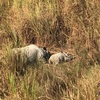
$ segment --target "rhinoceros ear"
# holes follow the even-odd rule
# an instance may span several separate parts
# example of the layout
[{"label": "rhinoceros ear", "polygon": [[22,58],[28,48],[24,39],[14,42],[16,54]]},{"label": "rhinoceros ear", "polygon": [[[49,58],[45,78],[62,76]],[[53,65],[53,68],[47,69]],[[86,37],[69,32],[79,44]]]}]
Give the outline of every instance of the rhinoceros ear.
[{"label": "rhinoceros ear", "polygon": [[44,50],[47,50],[46,47],[43,47]]},{"label": "rhinoceros ear", "polygon": [[62,53],[67,56],[69,55],[65,52]]},{"label": "rhinoceros ear", "polygon": [[59,51],[62,53],[63,53],[63,51]]}]

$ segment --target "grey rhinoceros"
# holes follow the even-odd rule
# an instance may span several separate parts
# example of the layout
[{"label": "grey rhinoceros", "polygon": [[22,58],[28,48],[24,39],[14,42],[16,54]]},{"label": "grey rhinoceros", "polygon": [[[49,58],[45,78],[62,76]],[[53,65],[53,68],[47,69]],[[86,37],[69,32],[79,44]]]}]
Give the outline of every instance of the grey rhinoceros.
[{"label": "grey rhinoceros", "polygon": [[24,47],[18,48],[16,48],[12,49],[12,50],[14,54],[18,54],[19,55],[20,53],[22,60],[23,58],[26,63],[27,61],[27,64],[32,64],[36,62],[37,61],[47,61],[48,60],[50,56],[50,52],[47,51],[45,47],[41,47],[41,48],[33,44],[31,44],[29,45]]},{"label": "grey rhinoceros", "polygon": [[49,61],[50,64],[56,65],[61,63],[70,61],[71,60],[75,58],[70,54],[68,54],[64,52],[58,52],[60,53],[56,53],[50,56]]}]

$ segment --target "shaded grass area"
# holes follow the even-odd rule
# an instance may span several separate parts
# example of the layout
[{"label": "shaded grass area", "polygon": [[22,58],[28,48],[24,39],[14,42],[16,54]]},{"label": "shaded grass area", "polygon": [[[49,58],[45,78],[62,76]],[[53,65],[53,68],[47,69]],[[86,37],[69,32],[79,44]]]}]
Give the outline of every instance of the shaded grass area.
[{"label": "shaded grass area", "polygon": [[[0,0],[0,98],[6,100],[13,100],[17,99],[19,100],[23,99],[28,100],[89,100],[93,99],[94,100],[99,100],[100,96],[100,64],[99,66],[100,60],[100,21],[100,0],[27,0],[29,1],[23,0]],[[66,63],[61,65],[55,66],[40,63],[32,66],[23,65],[22,61],[19,62],[14,59],[12,61],[10,57],[11,52],[11,48],[17,47],[21,47],[32,43],[41,46],[46,46],[49,51],[55,52],[62,51],[66,51],[72,53],[76,55],[76,59],[74,61]],[[26,66],[27,69],[24,75],[16,75],[16,68],[22,70]]]},{"label": "shaded grass area", "polygon": [[97,65],[93,66],[88,66],[88,68],[85,67],[83,68],[79,66],[79,62],[75,61],[77,62],[72,61],[74,62],[63,63],[62,65],[55,66],[47,64],[43,64],[39,63],[37,65],[31,66],[27,66],[27,70],[25,71],[24,75],[16,74],[16,70],[13,70],[10,68],[15,67],[16,69],[16,65],[13,64],[9,66],[11,67],[1,65],[3,66],[0,69],[0,98],[6,100],[12,99],[13,100],[23,100],[21,99],[30,100],[67,100],[65,99],[72,100],[84,100],[82,99],[89,100],[94,99],[99,100],[100,94],[100,66]]}]

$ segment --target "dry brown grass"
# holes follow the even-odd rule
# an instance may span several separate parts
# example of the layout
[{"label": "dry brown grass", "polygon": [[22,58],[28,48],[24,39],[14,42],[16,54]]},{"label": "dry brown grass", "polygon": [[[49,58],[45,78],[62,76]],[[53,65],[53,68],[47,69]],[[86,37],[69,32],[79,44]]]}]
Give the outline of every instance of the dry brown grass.
[{"label": "dry brown grass", "polygon": [[[100,20],[100,0],[0,0],[0,98],[6,100],[19,100],[23,99],[28,100],[99,100],[100,96],[100,74],[99,76],[100,70],[99,66],[100,60]],[[76,59],[74,61],[63,64],[56,67],[50,65],[46,65],[42,64],[35,65],[36,68],[29,68],[26,72],[24,76],[19,76],[21,75],[16,76],[14,69],[12,72],[11,68],[16,68],[16,66],[21,68],[23,64],[18,65],[18,63],[11,62],[9,61],[10,57],[10,52],[11,48],[24,46],[33,43],[40,46],[45,46],[53,53],[57,52],[62,50],[76,55]]]}]

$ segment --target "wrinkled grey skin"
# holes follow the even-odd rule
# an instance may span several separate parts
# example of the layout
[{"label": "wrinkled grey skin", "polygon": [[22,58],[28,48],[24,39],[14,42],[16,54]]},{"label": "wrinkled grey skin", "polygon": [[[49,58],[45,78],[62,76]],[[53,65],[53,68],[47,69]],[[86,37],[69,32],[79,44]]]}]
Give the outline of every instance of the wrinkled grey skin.
[{"label": "wrinkled grey skin", "polygon": [[49,59],[49,63],[55,65],[65,62],[72,61],[70,60],[74,59],[72,55],[70,54],[68,54],[64,52],[60,52],[52,55],[51,56]]},{"label": "wrinkled grey skin", "polygon": [[26,62],[28,63],[26,64],[32,64],[36,62],[37,60],[40,61],[47,61],[49,59],[50,55],[50,54],[46,49],[45,47],[41,48],[40,48],[37,46],[33,44],[23,47],[19,48],[14,48],[13,51],[15,53],[19,53],[23,56],[21,57],[24,57]]}]

